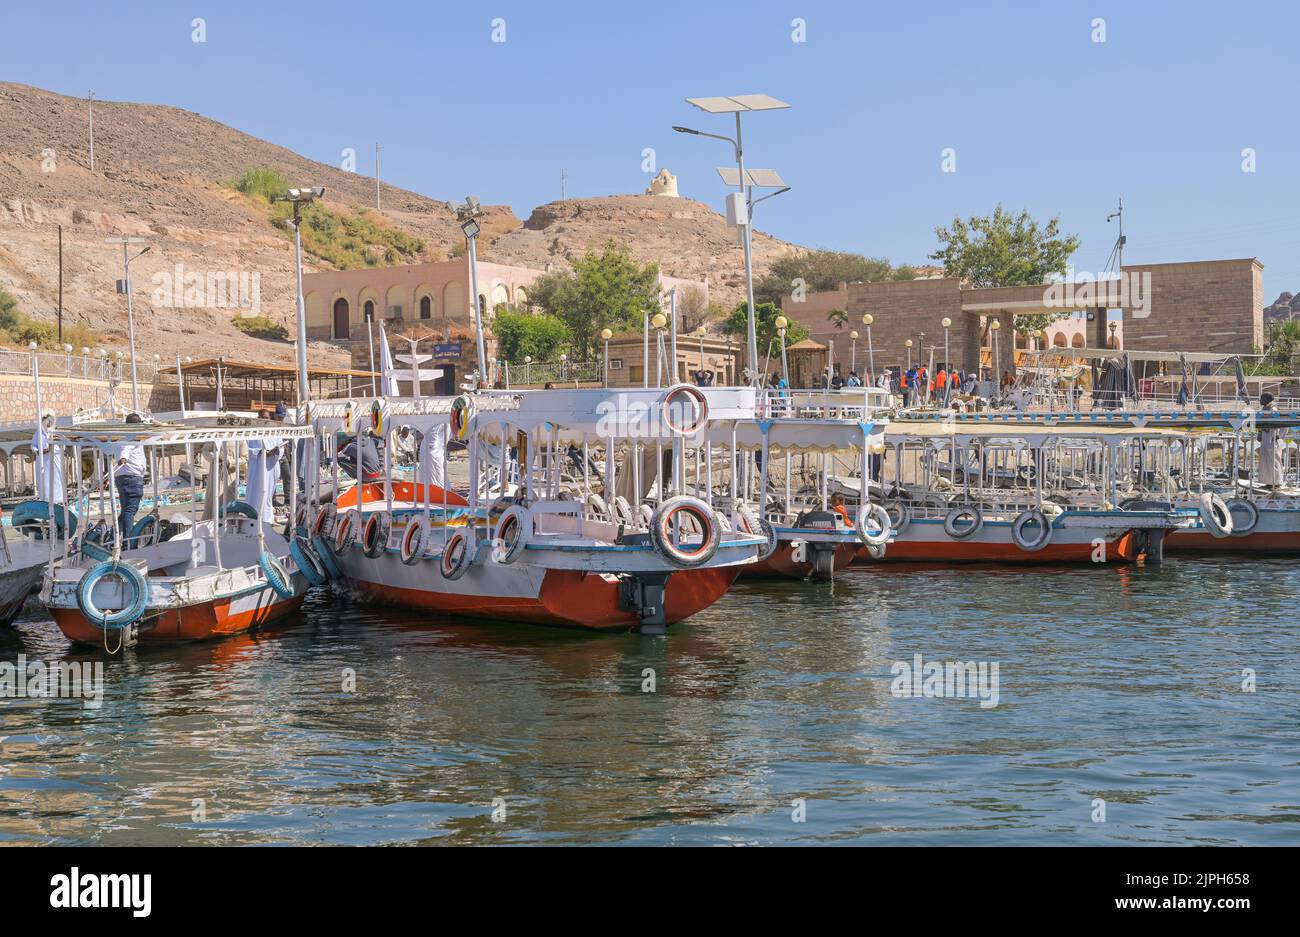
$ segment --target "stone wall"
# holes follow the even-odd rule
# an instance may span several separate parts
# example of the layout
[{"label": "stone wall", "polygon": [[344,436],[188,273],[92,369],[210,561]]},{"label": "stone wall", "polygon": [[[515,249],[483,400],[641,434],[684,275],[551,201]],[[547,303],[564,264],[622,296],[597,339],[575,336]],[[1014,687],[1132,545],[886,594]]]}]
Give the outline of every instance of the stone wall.
[{"label": "stone wall", "polygon": [[1124,311],[1125,347],[1142,350],[1197,351],[1223,353],[1259,351],[1263,344],[1263,304],[1262,264],[1252,258],[1169,264],[1125,265],[1124,272],[1151,272],[1151,316],[1136,320],[1129,309]]},{"label": "stone wall", "polygon": [[[59,417],[72,416],[78,412],[102,406],[108,397],[108,382],[98,380],[62,377],[41,379],[41,403],[44,410]],[[27,423],[33,421],[36,413],[35,386],[30,376],[3,374],[0,378],[0,423]],[[175,386],[144,384],[139,387],[142,407],[159,412],[178,409],[180,403]],[[131,398],[130,383],[120,384],[116,393],[119,402],[129,405]]]}]

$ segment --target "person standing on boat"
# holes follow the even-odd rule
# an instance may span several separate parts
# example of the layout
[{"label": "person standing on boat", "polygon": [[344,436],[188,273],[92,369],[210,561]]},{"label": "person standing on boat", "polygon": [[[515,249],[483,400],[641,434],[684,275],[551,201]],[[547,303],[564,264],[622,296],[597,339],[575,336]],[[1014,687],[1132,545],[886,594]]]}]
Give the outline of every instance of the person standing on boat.
[{"label": "person standing on boat", "polygon": [[444,487],[444,461],[450,429],[449,423],[444,422],[431,426],[425,434],[418,456],[418,467],[421,482]]},{"label": "person standing on boat", "polygon": [[[144,493],[145,458],[143,445],[136,443],[122,443],[117,446],[113,475],[119,501],[118,512],[118,531],[123,550],[133,547],[128,538],[135,521],[135,516]],[[139,413],[127,413],[125,421],[128,425],[142,424],[143,420]]]},{"label": "person standing on boat", "polygon": [[55,421],[52,414],[46,412],[38,425],[31,442],[36,480],[36,493],[39,500],[61,504],[65,503],[65,487],[63,457],[63,447],[54,443],[51,437]]},{"label": "person standing on boat", "polygon": [[[273,521],[273,499],[276,479],[279,475],[279,463],[284,439],[277,437],[269,437],[260,439],[249,439],[247,445],[248,453],[247,503],[256,510],[260,519],[265,522]],[[264,410],[259,413],[259,419],[269,421],[271,417],[270,411]]]}]

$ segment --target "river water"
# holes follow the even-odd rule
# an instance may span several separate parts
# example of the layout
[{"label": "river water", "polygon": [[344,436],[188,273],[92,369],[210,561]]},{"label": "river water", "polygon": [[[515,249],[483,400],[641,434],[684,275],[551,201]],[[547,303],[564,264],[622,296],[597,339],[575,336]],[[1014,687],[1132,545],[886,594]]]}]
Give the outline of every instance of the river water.
[{"label": "river water", "polygon": [[[1294,560],[1177,560],[1160,569],[1125,567],[1062,569],[852,567],[833,584],[740,583],[714,607],[660,637],[589,635],[513,625],[466,624],[366,605],[342,595],[313,594],[301,615],[270,634],[191,646],[75,656],[52,623],[29,617],[0,638],[0,659],[105,660],[104,699],[97,710],[75,700],[0,699],[0,844],[507,843],[740,844],[1295,844],[1300,835],[1300,683],[1296,624],[1300,574]],[[891,666],[926,661],[980,661],[998,699],[905,696]]]}]

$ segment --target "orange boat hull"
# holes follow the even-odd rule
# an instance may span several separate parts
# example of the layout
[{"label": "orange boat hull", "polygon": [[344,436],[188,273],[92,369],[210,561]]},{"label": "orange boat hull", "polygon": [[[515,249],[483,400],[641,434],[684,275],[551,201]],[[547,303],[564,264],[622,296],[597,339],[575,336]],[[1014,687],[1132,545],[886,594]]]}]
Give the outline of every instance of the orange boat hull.
[{"label": "orange boat hull", "polygon": [[[796,562],[793,557],[793,545],[788,542],[782,542],[774,553],[765,560],[742,567],[740,578],[784,578],[805,579],[813,572],[813,564],[809,562]],[[833,570],[838,571],[853,562],[862,548],[856,543],[835,544],[834,551]]]},{"label": "orange boat hull", "polygon": [[[857,552],[856,561],[864,562],[977,563],[1094,563],[1094,547],[1091,542],[1051,543],[1036,552],[1026,552],[1011,542],[973,542],[947,539],[941,540],[907,540],[899,538],[890,543],[882,559],[873,559],[865,546]],[[1131,533],[1125,533],[1114,542],[1105,546],[1105,562],[1135,562],[1138,558],[1136,539]],[[1174,538],[1169,538],[1165,544],[1171,543]]]},{"label": "orange boat hull", "polygon": [[[270,589],[262,590],[270,599],[258,594],[219,599],[163,613],[139,630],[138,639],[141,644],[193,642],[228,636],[261,628],[297,610],[305,597],[305,593],[290,599],[280,599]],[[50,608],[49,612],[60,629],[69,640],[80,643],[101,644],[105,638],[105,632],[89,623],[77,608]],[[110,644],[114,643],[115,637],[111,633],[108,638]]]},{"label": "orange boat hull", "polygon": [[[619,585],[598,575],[576,570],[547,570],[536,596],[490,596],[402,587],[357,579],[351,580],[354,586],[384,603],[399,607],[433,611],[455,616],[607,631],[626,631],[638,626],[641,620],[636,612],[619,607]],[[740,566],[673,571],[665,591],[665,617],[669,624],[685,619],[714,604],[736,580]]]}]

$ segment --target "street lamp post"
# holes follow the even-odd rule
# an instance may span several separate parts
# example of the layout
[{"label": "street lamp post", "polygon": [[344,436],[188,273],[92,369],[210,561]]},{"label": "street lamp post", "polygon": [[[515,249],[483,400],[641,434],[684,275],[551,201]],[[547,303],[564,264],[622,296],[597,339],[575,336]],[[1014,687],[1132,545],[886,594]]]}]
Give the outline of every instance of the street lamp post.
[{"label": "street lamp post", "polygon": [[874,365],[874,354],[871,335],[871,326],[874,321],[874,316],[870,314],[864,314],[862,318],[862,322],[866,328],[866,333],[869,358],[869,370],[872,384],[875,382]]},{"label": "street lamp post", "polygon": [[665,352],[663,338],[663,330],[667,324],[667,317],[660,311],[651,318],[650,323],[656,331],[656,387],[662,386],[664,369],[664,358]]},{"label": "street lamp post", "polygon": [[524,359],[525,367],[525,372],[524,383],[527,384],[532,383],[530,378],[532,357],[530,355],[526,355]]},{"label": "street lamp post", "polygon": [[133,257],[128,256],[129,245],[144,244],[146,239],[136,237],[112,237],[106,239],[105,243],[122,245],[124,269],[124,279],[118,283],[118,292],[126,294],[128,306],[128,337],[130,349],[132,393],[132,409],[139,413],[139,405],[136,352],[134,334],[133,303],[130,276],[130,263],[147,253],[151,249],[148,245]]},{"label": "street lamp post", "polygon": [[910,372],[912,365],[912,354],[911,350],[914,343],[910,338],[905,341],[905,346],[907,350],[907,368]]},{"label": "street lamp post", "polygon": [[787,318],[783,316],[777,316],[774,323],[776,327],[780,345],[781,358],[782,364],[782,373],[788,387],[793,388],[789,371],[785,341],[788,324]]},{"label": "street lamp post", "polygon": [[856,344],[859,334],[856,330],[850,330],[851,346],[851,354],[850,373],[855,374],[856,372]]},{"label": "street lamp post", "polygon": [[298,391],[298,405],[301,411],[310,397],[309,379],[307,361],[307,348],[305,302],[303,288],[302,252],[300,227],[302,206],[323,197],[325,190],[323,186],[290,188],[285,196],[273,195],[272,201],[288,201],[292,203],[293,215],[290,224],[294,230],[295,246],[296,314],[296,356]]},{"label": "street lamp post", "polygon": [[604,328],[601,332],[601,337],[604,343],[604,364],[603,368],[604,380],[604,387],[609,388],[609,342],[612,337],[612,331],[608,328]]},{"label": "street lamp post", "polygon": [[702,376],[706,368],[704,346],[705,329],[702,324],[696,328],[695,333],[699,342],[699,370]]},{"label": "street lamp post", "polygon": [[479,199],[468,195],[463,206],[449,203],[449,207],[456,213],[462,232],[466,238],[469,258],[471,286],[471,299],[476,328],[479,375],[480,387],[488,380],[482,312],[478,293],[476,239],[482,229],[477,219],[481,212]]},{"label": "street lamp post", "polygon": [[944,329],[945,346],[944,369],[950,372],[951,368],[949,337],[949,331],[952,321],[949,317],[945,317],[940,321]]},{"label": "street lamp post", "polygon": [[737,211],[737,221],[741,230],[746,282],[747,314],[747,351],[752,382],[758,382],[758,357],[756,333],[756,315],[753,286],[752,243],[752,220],[749,216],[747,197],[747,185],[744,161],[741,114],[746,112],[789,108],[788,104],[767,95],[756,94],[724,97],[688,98],[687,102],[707,113],[716,114],[733,113],[735,117],[736,133],[735,139],[681,127],[673,127],[675,131],[720,139],[733,144],[736,160],[739,207],[744,209],[744,217]]}]

